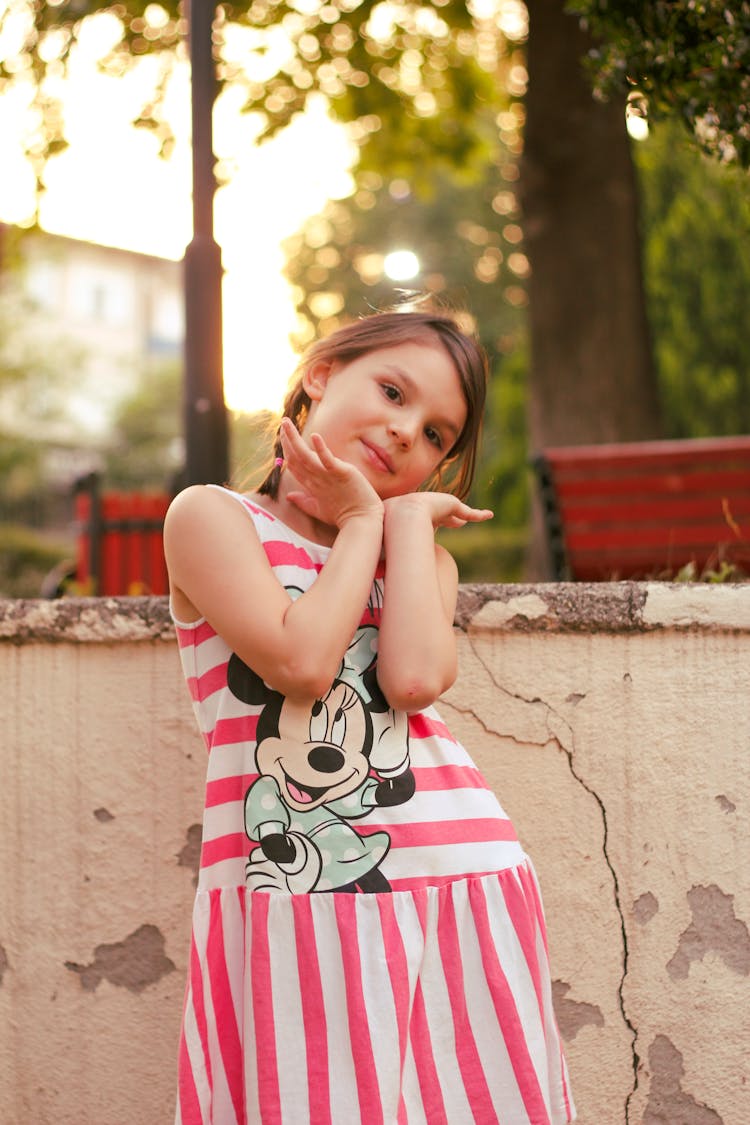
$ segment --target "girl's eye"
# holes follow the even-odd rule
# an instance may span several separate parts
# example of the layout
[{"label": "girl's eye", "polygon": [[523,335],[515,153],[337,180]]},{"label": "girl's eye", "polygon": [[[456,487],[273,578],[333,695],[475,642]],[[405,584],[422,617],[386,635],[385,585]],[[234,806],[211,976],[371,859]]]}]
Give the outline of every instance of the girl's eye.
[{"label": "girl's eye", "polygon": [[384,393],[391,401],[397,402],[401,400],[401,391],[394,385],[386,383],[382,385]]},{"label": "girl's eye", "polygon": [[425,434],[428,440],[439,449],[442,449],[442,439],[440,433],[430,426],[425,429]]}]

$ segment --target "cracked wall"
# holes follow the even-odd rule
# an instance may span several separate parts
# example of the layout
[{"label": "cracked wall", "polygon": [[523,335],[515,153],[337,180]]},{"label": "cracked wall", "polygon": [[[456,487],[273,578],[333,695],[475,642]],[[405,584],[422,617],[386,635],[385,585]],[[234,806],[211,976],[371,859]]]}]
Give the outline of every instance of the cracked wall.
[{"label": "cracked wall", "polygon": [[[750,588],[620,584],[591,586],[464,587],[458,607],[460,678],[439,706],[448,724],[465,743],[511,816],[540,876],[549,925],[554,997],[582,1125],[745,1125],[750,1119],[747,1049],[750,1029],[750,889],[747,875],[750,726]],[[205,755],[184,690],[165,602],[159,599],[0,603],[0,682],[4,683],[0,855],[0,1119],[4,1125],[120,1125],[124,1121],[168,1122],[173,1112],[175,1061],[200,834]]]},{"label": "cracked wall", "polygon": [[[750,773],[750,587],[709,588],[623,584],[595,587],[480,588],[463,622],[462,659],[476,730],[489,732],[476,757],[493,782],[538,867],[547,910],[558,1003],[581,1121],[587,1124],[744,1125],[750,1120],[747,1044],[750,1040],[750,879],[747,862]],[[579,1029],[569,999],[583,1005]]]}]

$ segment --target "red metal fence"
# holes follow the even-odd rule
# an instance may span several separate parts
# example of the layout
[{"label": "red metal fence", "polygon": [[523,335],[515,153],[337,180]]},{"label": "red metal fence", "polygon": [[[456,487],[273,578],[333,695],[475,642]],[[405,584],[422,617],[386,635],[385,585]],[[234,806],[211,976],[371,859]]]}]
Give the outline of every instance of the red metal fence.
[{"label": "red metal fence", "polygon": [[152,594],[161,595],[168,593],[168,581],[162,543],[162,533],[164,518],[172,497],[165,493],[129,493],[101,490],[98,475],[92,474],[78,482],[75,499],[75,516],[78,527],[75,582],[79,593],[103,596]]}]

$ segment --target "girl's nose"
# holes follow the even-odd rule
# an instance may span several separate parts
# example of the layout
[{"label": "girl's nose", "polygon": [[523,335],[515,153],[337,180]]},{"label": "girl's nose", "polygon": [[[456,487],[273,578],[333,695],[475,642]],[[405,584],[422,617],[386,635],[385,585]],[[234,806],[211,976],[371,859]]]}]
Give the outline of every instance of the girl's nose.
[{"label": "girl's nose", "polygon": [[389,433],[403,448],[408,449],[412,444],[414,439],[413,432],[413,425],[405,419],[400,419],[397,421],[393,421],[389,426]]}]

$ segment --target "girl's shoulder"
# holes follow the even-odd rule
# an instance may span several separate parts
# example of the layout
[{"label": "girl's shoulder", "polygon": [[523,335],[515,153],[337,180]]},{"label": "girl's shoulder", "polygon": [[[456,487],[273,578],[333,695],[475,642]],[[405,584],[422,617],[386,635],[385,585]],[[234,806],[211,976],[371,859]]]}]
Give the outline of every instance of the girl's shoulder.
[{"label": "girl's shoulder", "polygon": [[234,518],[241,506],[250,517],[262,516],[270,520],[274,517],[259,504],[253,494],[243,494],[227,487],[211,484],[190,485],[177,494],[170,505],[166,516],[165,527],[169,524],[184,523],[188,524],[210,522],[224,518]]},{"label": "girl's shoulder", "polygon": [[296,520],[287,518],[274,511],[274,501],[254,493],[241,493],[227,487],[209,484],[189,486],[174,499],[165,519],[165,542],[173,538],[184,540],[195,535],[210,536],[228,525],[243,523],[252,524],[261,543],[266,544],[270,541],[281,541],[296,545],[317,559],[324,560],[330,551],[330,547],[306,536],[295,524]]}]

